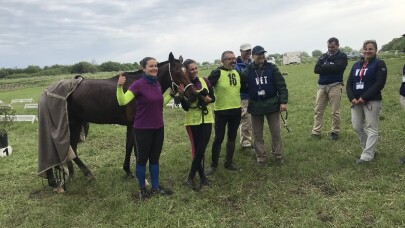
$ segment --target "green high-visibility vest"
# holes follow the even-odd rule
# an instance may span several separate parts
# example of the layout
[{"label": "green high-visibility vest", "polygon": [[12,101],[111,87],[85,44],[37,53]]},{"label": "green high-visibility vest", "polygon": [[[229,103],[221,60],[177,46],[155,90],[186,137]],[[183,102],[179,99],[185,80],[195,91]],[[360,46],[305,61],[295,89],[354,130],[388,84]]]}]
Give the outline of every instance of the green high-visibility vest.
[{"label": "green high-visibility vest", "polygon": [[[202,124],[202,111],[201,109],[197,107],[198,101],[198,100],[190,104],[190,108],[187,113],[186,111],[185,118],[185,126],[194,125],[198,125]],[[204,123],[214,123],[213,113],[212,112],[212,108],[210,104],[207,104],[206,107],[208,112],[204,117]],[[208,92],[208,87],[204,79],[202,78],[198,78],[202,86],[203,87],[199,90],[196,91],[199,92],[206,88]]]},{"label": "green high-visibility vest", "polygon": [[221,69],[220,71],[221,73],[217,83],[214,88],[215,96],[216,97],[214,105],[214,109],[215,111],[231,109],[240,108],[241,99],[240,98],[240,77],[239,73],[235,70],[225,70]]}]

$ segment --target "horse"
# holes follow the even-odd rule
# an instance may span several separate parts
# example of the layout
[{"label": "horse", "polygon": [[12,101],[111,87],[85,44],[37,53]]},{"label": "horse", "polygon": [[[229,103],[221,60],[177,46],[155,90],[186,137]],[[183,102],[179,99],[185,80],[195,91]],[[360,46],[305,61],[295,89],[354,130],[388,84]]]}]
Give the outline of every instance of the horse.
[{"label": "horse", "polygon": [[[95,178],[89,169],[78,156],[77,151],[77,145],[80,139],[80,133],[83,127],[86,123],[107,124],[117,124],[127,126],[126,137],[126,153],[123,168],[127,175],[132,175],[130,168],[130,157],[134,146],[132,129],[134,121],[134,115],[136,108],[135,99],[125,106],[119,106],[116,97],[117,82],[119,76],[117,75],[108,79],[84,79],[70,95],[67,100],[67,105],[70,135],[70,144],[76,156],[73,160],[79,167],[85,176],[90,180]],[[190,80],[184,72],[182,65],[182,56],[177,61],[170,52],[168,61],[162,62],[158,64],[158,72],[157,79],[161,85],[163,94],[169,87],[173,92],[177,92],[177,87],[181,84],[185,85],[185,96],[191,103],[197,99],[197,92]],[[140,70],[135,72],[125,72],[126,82],[123,87],[124,91],[136,80],[142,77],[144,71]],[[52,169],[46,171],[49,186],[53,187],[57,187],[57,185]],[[69,176],[73,176],[74,172],[72,161],[67,163],[69,172]]]}]

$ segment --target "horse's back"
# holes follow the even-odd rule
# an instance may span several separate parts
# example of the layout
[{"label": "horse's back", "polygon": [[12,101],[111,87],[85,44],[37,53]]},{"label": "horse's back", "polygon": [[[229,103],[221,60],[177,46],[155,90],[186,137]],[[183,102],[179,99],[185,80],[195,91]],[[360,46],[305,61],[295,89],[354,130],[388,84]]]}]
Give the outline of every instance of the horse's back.
[{"label": "horse's back", "polygon": [[76,119],[82,122],[88,122],[102,124],[118,124],[127,125],[128,121],[126,117],[125,106],[122,107],[118,105],[116,95],[117,81],[112,79],[86,79],[82,81],[69,98],[68,103],[68,107],[69,117]]}]

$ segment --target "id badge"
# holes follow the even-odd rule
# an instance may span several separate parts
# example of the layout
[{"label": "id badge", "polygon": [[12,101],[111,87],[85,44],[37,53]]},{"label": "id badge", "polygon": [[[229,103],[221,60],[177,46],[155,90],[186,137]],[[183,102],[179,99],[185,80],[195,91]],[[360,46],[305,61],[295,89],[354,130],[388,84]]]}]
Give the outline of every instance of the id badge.
[{"label": "id badge", "polygon": [[364,83],[363,82],[360,82],[356,83],[356,89],[364,89]]},{"label": "id badge", "polygon": [[402,82],[405,82],[405,74],[402,79]]},{"label": "id badge", "polygon": [[258,90],[258,95],[261,96],[265,96],[266,95],[265,90],[260,90],[259,92]]}]

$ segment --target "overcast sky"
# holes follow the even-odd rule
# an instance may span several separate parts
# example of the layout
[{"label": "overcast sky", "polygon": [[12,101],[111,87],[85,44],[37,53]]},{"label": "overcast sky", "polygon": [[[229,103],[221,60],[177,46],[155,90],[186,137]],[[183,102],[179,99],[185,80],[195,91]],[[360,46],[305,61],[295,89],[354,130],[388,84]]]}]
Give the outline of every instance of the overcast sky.
[{"label": "overcast sky", "polygon": [[240,43],[248,42],[254,45],[261,45],[270,53],[282,53],[290,51],[305,51],[309,53],[316,49],[326,52],[326,40],[335,35],[340,41],[341,45],[359,49],[365,39],[376,39],[380,46],[405,33],[405,2],[401,0],[265,0],[253,1],[227,0],[204,0],[200,1],[184,0],[67,0],[0,0],[0,67],[24,68],[29,65],[48,66],[56,64],[71,65],[81,61],[94,62],[98,64],[108,61],[127,63],[139,62],[145,56],[155,57],[159,61],[167,60],[169,52],[173,52],[176,57],[182,54],[184,58],[192,58],[199,62],[207,61],[212,62],[219,57],[224,50],[233,50],[238,56]]}]

